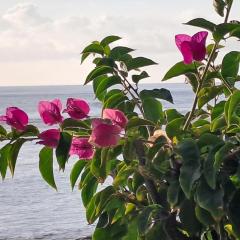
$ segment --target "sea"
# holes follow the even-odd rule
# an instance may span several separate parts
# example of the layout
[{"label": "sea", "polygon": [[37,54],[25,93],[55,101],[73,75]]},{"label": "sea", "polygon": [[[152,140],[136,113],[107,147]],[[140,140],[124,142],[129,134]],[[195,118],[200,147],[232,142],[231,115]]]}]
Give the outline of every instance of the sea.
[{"label": "sea", "polygon": [[[80,192],[76,187],[72,192],[69,179],[71,168],[78,158],[71,157],[64,172],[59,172],[58,167],[55,160],[54,167],[54,174],[58,190],[56,191],[45,183],[41,177],[38,168],[38,153],[42,146],[37,145],[33,143],[27,143],[21,149],[16,166],[14,177],[8,172],[6,179],[0,182],[0,240],[31,240],[35,239],[58,240],[76,240],[91,235],[95,225],[89,225],[85,218],[85,210],[82,203]],[[51,100],[55,98],[61,99],[64,106],[68,97],[80,98],[85,99],[89,104],[91,108],[90,116],[94,117],[99,116],[101,109],[101,105],[95,98],[92,90],[92,86],[86,86],[79,85],[75,86],[51,86],[5,87],[0,87],[0,115],[5,114],[6,107],[12,106],[16,106],[22,109],[28,113],[31,124],[38,126],[42,130],[48,128],[43,124],[37,111],[37,105],[40,100]],[[162,84],[148,84],[140,85],[140,89],[168,88],[172,93],[174,104],[162,101],[164,108],[177,108],[180,112],[185,113],[190,110],[193,99],[193,94],[189,85],[181,83]],[[0,146],[4,146],[1,142]]]}]

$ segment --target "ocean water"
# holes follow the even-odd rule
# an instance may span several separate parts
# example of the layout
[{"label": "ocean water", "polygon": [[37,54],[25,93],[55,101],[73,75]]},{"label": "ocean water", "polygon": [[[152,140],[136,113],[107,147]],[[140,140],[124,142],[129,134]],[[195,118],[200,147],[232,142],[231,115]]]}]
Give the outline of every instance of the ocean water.
[{"label": "ocean water", "polygon": [[[51,188],[42,180],[38,168],[38,153],[42,146],[31,143],[26,143],[20,152],[17,163],[14,178],[11,177],[9,173],[4,181],[0,181],[0,240],[7,239],[21,240],[40,239],[55,240],[59,239],[63,240],[67,239],[72,240],[91,235],[93,230],[93,226],[88,225],[85,219],[85,210],[81,201],[81,197],[80,193],[77,189],[71,190],[69,178],[71,167],[77,159],[71,157],[64,173],[58,171],[58,166],[55,164],[54,168],[55,180],[58,187],[58,192]],[[98,116],[101,111],[101,105],[94,97],[91,86],[82,86],[77,86],[17,87],[0,87],[0,115],[5,114],[5,108],[9,106],[16,106],[25,110],[29,115],[31,123],[38,126],[42,130],[46,128],[41,121],[37,111],[37,105],[39,100],[50,100],[58,97],[65,104],[67,97],[73,97],[82,98],[88,101],[91,107],[90,116]],[[171,90],[175,105],[163,102],[165,108],[177,108],[184,113],[190,109],[192,103],[193,97],[190,87],[184,84],[148,84],[140,87],[149,89],[165,87]]]}]

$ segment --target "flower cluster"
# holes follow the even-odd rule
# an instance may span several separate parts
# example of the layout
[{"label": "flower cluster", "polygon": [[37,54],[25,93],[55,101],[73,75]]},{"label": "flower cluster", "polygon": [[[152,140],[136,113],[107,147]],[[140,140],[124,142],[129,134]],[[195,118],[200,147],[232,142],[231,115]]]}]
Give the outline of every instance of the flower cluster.
[{"label": "flower cluster", "polygon": [[[117,145],[119,141],[121,132],[123,132],[127,124],[128,119],[126,117],[120,110],[114,109],[104,109],[103,111],[102,118],[98,118],[92,119],[92,134],[88,137],[81,137],[73,136],[69,155],[76,155],[81,159],[91,159],[93,156],[95,147],[109,147]],[[55,124],[59,124],[60,128],[52,128],[44,131],[39,134],[37,143],[52,148],[57,148],[61,135],[61,125],[64,120],[62,113],[66,113],[73,119],[79,121],[89,117],[90,108],[88,104],[85,100],[73,98],[68,98],[66,106],[64,110],[61,102],[58,98],[51,101],[40,101],[38,105],[38,111],[44,124],[51,126]],[[6,111],[6,115],[0,116],[0,120],[11,126],[11,127],[20,132],[24,132],[28,124],[28,115],[22,110],[16,107],[9,107]]]}]

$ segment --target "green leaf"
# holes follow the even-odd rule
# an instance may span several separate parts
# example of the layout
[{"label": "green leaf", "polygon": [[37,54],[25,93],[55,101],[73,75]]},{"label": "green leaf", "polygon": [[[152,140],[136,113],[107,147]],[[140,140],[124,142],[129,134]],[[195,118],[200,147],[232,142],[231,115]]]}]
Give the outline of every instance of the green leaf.
[{"label": "green leaf", "polygon": [[17,140],[12,144],[11,145],[11,149],[9,150],[8,159],[8,163],[12,176],[14,175],[15,168],[17,159],[20,149],[22,146],[26,141],[26,140],[21,138]]},{"label": "green leaf", "polygon": [[201,166],[200,161],[200,153],[197,145],[194,141],[190,139],[186,139],[178,146],[179,153],[182,157],[182,161],[183,161],[182,165],[180,169],[180,174],[179,179],[181,187],[187,198],[189,199],[191,195],[192,188],[196,180],[200,178],[201,174],[200,170]]},{"label": "green leaf", "polygon": [[149,77],[148,73],[145,71],[142,72],[138,75],[132,75],[132,80],[135,84],[139,84],[137,83],[141,80]]},{"label": "green leaf", "polygon": [[220,40],[224,39],[225,35],[235,31],[239,29],[240,27],[240,25],[239,24],[229,23],[224,23],[217,25],[215,28],[214,33],[213,31],[213,36],[215,40],[215,41],[219,42]]},{"label": "green leaf", "polygon": [[104,103],[103,109],[106,108],[117,108],[118,105],[128,99],[126,95],[125,95],[121,92],[114,94],[105,100]]},{"label": "green leaf", "polygon": [[165,111],[166,118],[168,123],[174,120],[174,119],[181,118],[184,116],[175,109],[168,109],[166,110]]},{"label": "green leaf", "polygon": [[91,177],[93,178],[88,179],[88,182],[87,180],[86,185],[82,188],[81,192],[81,196],[84,207],[88,207],[87,206],[90,202],[97,189],[98,185],[97,179],[93,176]]},{"label": "green leaf", "polygon": [[89,123],[88,125],[87,121],[81,121],[70,118],[66,118],[66,120],[65,118],[61,125],[62,129],[66,129],[71,128],[69,129],[76,128],[77,128],[89,130],[91,129]]},{"label": "green leaf", "polygon": [[151,121],[155,122],[162,121],[164,118],[163,109],[162,111],[162,106],[161,102],[160,102],[154,98],[149,98],[151,97],[144,99],[142,103],[143,109],[145,114],[145,118]]},{"label": "green leaf", "polygon": [[185,118],[181,117],[179,118],[177,118],[169,122],[166,126],[166,131],[167,135],[170,139],[174,137],[179,137],[183,132],[182,127],[185,121]]},{"label": "green leaf", "polygon": [[214,168],[216,172],[217,171],[220,169],[221,164],[222,164],[224,159],[231,151],[235,146],[234,144],[230,142],[226,142],[215,154]]},{"label": "green leaf", "polygon": [[172,208],[178,203],[179,195],[179,194],[181,190],[180,185],[178,180],[174,180],[176,181],[171,182],[168,188],[167,197],[167,199],[170,204]]},{"label": "green leaf", "polygon": [[45,181],[51,186],[56,189],[57,189],[54,178],[53,169],[53,149],[45,147],[40,151],[39,156],[39,169],[42,176]]},{"label": "green leaf", "polygon": [[213,0],[213,5],[215,9],[216,12],[222,17],[224,17],[224,11],[226,4],[223,0]]},{"label": "green leaf", "polygon": [[180,207],[180,211],[179,216],[180,220],[183,225],[184,229],[191,235],[193,235],[201,231],[201,225],[197,219],[195,213],[195,205],[194,201],[186,199],[187,200],[184,200]]},{"label": "green leaf", "polygon": [[142,90],[140,93],[140,98],[143,100],[149,97],[156,98],[168,101],[168,102],[173,103],[173,99],[170,91],[164,88],[159,89],[145,90]]},{"label": "green leaf", "polygon": [[222,86],[216,86],[214,87],[205,87],[200,90],[198,97],[198,107],[201,108],[207,103],[219,95],[223,92],[223,90]]},{"label": "green leaf", "polygon": [[221,130],[225,127],[226,127],[227,124],[224,116],[220,116],[216,118],[211,122],[210,127],[210,131],[213,132]]},{"label": "green leaf", "polygon": [[219,169],[214,168],[215,156],[216,152],[221,148],[222,144],[222,143],[217,144],[217,141],[216,144],[213,148],[212,145],[209,150],[208,155],[204,162],[203,173],[206,180],[209,186],[213,189],[217,188],[216,187],[217,175],[217,170]]},{"label": "green leaf", "polygon": [[104,53],[104,48],[100,45],[96,43],[93,43],[89,45],[85,48],[84,49],[82,52],[82,54],[87,53],[99,54],[103,55]]},{"label": "green leaf", "polygon": [[97,88],[96,93],[95,93],[97,98],[100,98],[102,93],[108,89],[109,87],[113,87],[112,86],[117,84],[121,84],[121,78],[118,76],[109,76],[111,77],[104,78],[99,84]]},{"label": "green leaf", "polygon": [[223,209],[223,198],[224,194],[223,189],[219,188],[214,189],[216,190],[211,189],[203,178],[202,178],[198,186],[197,185],[196,196],[196,200],[199,206],[204,209],[211,213],[212,217],[216,220],[214,221],[220,221],[220,220],[224,214]]},{"label": "green leaf", "polygon": [[111,43],[121,39],[121,37],[112,35],[110,36],[108,36],[103,39],[102,40],[100,43],[104,48],[105,46],[110,44]]},{"label": "green leaf", "polygon": [[8,163],[8,155],[11,148],[11,146],[12,145],[8,144],[6,145],[0,149],[0,172],[3,180],[4,180],[6,175]]},{"label": "green leaf", "polygon": [[224,107],[226,102],[224,101],[222,101],[218,103],[212,108],[211,113],[211,120],[213,120],[218,117],[222,115],[221,114],[225,113],[224,112]]},{"label": "green leaf", "polygon": [[227,102],[227,104],[225,104],[225,113],[228,126],[230,126],[231,123],[234,123],[235,111],[239,108],[240,102],[240,90],[236,90],[232,95]]},{"label": "green leaf", "polygon": [[72,189],[73,191],[76,182],[82,171],[86,165],[87,163],[87,161],[82,160],[78,160],[74,165],[71,171],[70,176],[70,180]]},{"label": "green leaf", "polygon": [[139,57],[130,59],[126,62],[126,64],[128,71],[135,69],[152,65],[154,65],[158,64],[153,61],[147,58],[143,57]]},{"label": "green leaf", "polygon": [[227,78],[231,77],[235,79],[236,79],[239,71],[240,57],[240,52],[236,51],[232,51],[225,55],[222,62],[222,67],[221,72],[223,77],[227,80]]},{"label": "green leaf", "polygon": [[135,117],[131,118],[128,122],[127,126],[127,130],[128,130],[135,127],[144,126],[155,126],[155,123],[149,120],[137,117]]},{"label": "green leaf", "polygon": [[109,57],[117,61],[119,61],[123,55],[124,55],[133,51],[135,50],[127,47],[122,46],[118,46],[112,49]]},{"label": "green leaf", "polygon": [[[165,81],[178,76],[183,75],[187,73],[196,73],[196,69],[194,64],[183,64],[185,63],[181,61],[176,64],[167,72],[162,80],[163,81]],[[197,65],[198,67],[198,64]]]},{"label": "green leaf", "polygon": [[216,26],[215,24],[203,18],[198,18],[194,19],[186,23],[186,25],[189,25],[198,27],[203,28],[212,32],[213,32]]},{"label": "green leaf", "polygon": [[72,136],[69,134],[65,132],[61,132],[60,137],[59,143],[56,150],[56,155],[59,166],[60,169],[65,170],[65,165],[69,157],[69,152],[71,145],[72,140]]},{"label": "green leaf", "polygon": [[232,223],[232,227],[235,234],[239,239],[240,237],[240,217],[239,219],[240,213],[240,208],[239,204],[240,200],[240,190],[238,189],[235,193],[229,205],[228,210],[228,214],[229,218]]},{"label": "green leaf", "polygon": [[199,222],[206,226],[208,226],[208,227],[215,224],[215,222],[213,218],[210,213],[206,210],[202,208],[197,205],[196,204],[195,213],[197,218]]},{"label": "green leaf", "polygon": [[97,78],[97,77],[110,73],[114,72],[113,71],[112,67],[106,66],[101,66],[97,67],[90,72],[85,81],[84,85],[85,85],[90,82]]},{"label": "green leaf", "polygon": [[0,137],[2,137],[3,135],[3,137],[7,136],[7,132],[4,127],[0,125]]},{"label": "green leaf", "polygon": [[107,205],[110,200],[111,200],[112,196],[115,192],[114,188],[111,186],[106,187],[106,188],[99,192],[94,195],[87,207],[86,216],[88,223],[91,224],[95,222],[96,220],[101,214],[104,209]]},{"label": "green leaf", "polygon": [[164,211],[160,205],[154,204],[155,205],[150,205],[144,208],[140,214],[139,213],[137,225],[138,225],[138,231],[140,235],[141,236],[145,236],[147,233],[151,228],[154,221],[154,216],[157,215],[158,221],[165,219],[168,217],[167,213],[165,212]]}]

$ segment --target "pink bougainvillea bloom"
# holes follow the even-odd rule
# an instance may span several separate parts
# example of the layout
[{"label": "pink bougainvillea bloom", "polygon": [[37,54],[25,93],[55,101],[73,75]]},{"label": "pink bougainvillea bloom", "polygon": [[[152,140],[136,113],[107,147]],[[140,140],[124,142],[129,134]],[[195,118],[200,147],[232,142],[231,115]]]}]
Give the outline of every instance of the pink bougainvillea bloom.
[{"label": "pink bougainvillea bloom", "polygon": [[62,106],[61,102],[59,99],[55,99],[52,101],[40,101],[38,105],[38,110],[41,117],[41,118],[45,124],[50,125],[51,125],[63,122],[63,117],[61,116],[61,112]]},{"label": "pink bougainvillea bloom", "polygon": [[56,148],[58,145],[60,138],[60,131],[57,129],[51,129],[44,131],[38,136],[40,140],[40,141],[36,143],[41,144],[52,148]]},{"label": "pink bougainvillea bloom", "polygon": [[109,147],[117,145],[119,140],[120,140],[120,134],[122,130],[122,129],[120,126],[111,124],[103,120],[101,121],[98,119],[92,121],[92,127],[93,125],[92,133],[89,139],[89,142],[98,147]]},{"label": "pink bougainvillea bloom", "polygon": [[103,112],[103,118],[106,119],[110,119],[114,125],[118,125],[119,126],[123,129],[126,127],[128,120],[124,113],[122,111],[115,109],[104,109]]},{"label": "pink bougainvillea bloom", "polygon": [[94,154],[94,150],[93,146],[89,143],[89,139],[87,138],[83,138],[73,137],[69,154],[72,155],[76,155],[81,159],[92,159],[92,158]]},{"label": "pink bougainvillea bloom", "polygon": [[22,110],[16,107],[8,107],[6,110],[6,115],[4,116],[0,116],[0,121],[6,122],[9,125],[19,131],[24,131],[26,126],[27,126],[28,122],[28,115]]},{"label": "pink bougainvillea bloom", "polygon": [[89,116],[88,115],[88,114],[90,110],[89,106],[87,102],[81,99],[69,98],[68,97],[67,104],[67,108],[63,111],[66,112],[70,115],[71,118],[78,120],[82,119]]},{"label": "pink bougainvillea bloom", "polygon": [[188,35],[182,34],[176,35],[175,37],[175,41],[178,48],[182,54],[184,59],[184,63],[187,64],[191,64],[194,60],[197,61],[201,61],[205,58],[206,52],[206,41],[208,34],[209,33],[205,31],[201,31],[193,35],[192,37]]}]

